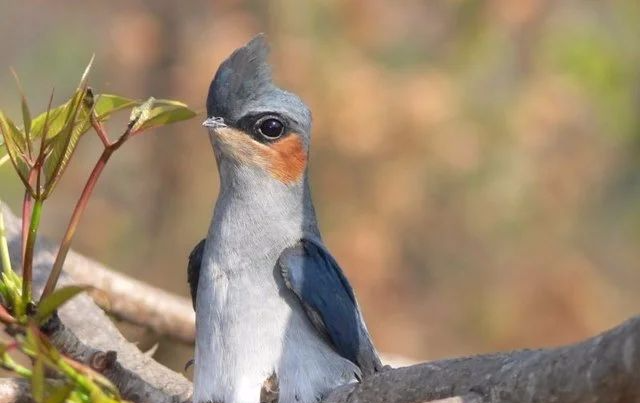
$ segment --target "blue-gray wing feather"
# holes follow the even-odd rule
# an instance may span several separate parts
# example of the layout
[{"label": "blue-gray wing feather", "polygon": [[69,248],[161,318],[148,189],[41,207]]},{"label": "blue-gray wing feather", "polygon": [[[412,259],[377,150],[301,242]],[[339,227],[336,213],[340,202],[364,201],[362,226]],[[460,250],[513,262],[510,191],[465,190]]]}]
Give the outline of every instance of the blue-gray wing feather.
[{"label": "blue-gray wing feather", "polygon": [[314,327],[325,337],[340,355],[356,364],[361,370],[364,377],[380,370],[382,366],[363,321],[352,289],[337,263],[325,248],[309,240],[303,239],[298,244],[285,250],[281,255],[278,261],[286,286],[293,291],[300,301]]},{"label": "blue-gray wing feather", "polygon": [[190,254],[188,260],[187,275],[187,279],[189,284],[193,307],[195,311],[196,306],[196,302],[198,283],[202,261],[203,253],[206,239],[202,239],[194,248]]}]

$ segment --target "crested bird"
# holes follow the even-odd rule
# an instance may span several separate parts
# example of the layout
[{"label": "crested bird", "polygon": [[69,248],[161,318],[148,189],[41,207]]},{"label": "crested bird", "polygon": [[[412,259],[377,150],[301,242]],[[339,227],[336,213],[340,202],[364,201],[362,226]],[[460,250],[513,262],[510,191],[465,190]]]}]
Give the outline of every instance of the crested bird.
[{"label": "crested bird", "polygon": [[353,291],[343,272],[322,241],[311,196],[307,172],[311,129],[311,112],[297,95],[279,88],[272,82],[271,69],[267,61],[268,49],[264,35],[259,35],[244,46],[234,51],[219,67],[210,85],[206,103],[207,118],[203,125],[207,127],[220,176],[220,188],[207,237],[196,246],[189,258],[188,275],[196,317],[196,337],[193,403],[256,403],[260,402],[305,403],[318,402],[337,386],[358,381],[382,369],[381,362],[372,342]]}]

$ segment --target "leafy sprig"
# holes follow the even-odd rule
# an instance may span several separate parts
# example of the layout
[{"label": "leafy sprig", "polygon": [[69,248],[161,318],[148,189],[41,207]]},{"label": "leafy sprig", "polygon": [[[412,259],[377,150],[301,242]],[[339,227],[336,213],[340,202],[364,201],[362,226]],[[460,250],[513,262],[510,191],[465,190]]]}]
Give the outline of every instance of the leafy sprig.
[{"label": "leafy sprig", "polygon": [[[33,117],[17,74],[14,73],[21,97],[22,126],[17,125],[0,109],[0,167],[9,160],[25,189],[22,212],[22,276],[17,275],[11,266],[2,214],[0,210],[0,262],[2,266],[0,277],[0,321],[5,327],[5,332],[13,338],[11,342],[0,345],[0,366],[31,381],[33,398],[36,402],[59,403],[64,401],[75,402],[116,402],[122,401],[115,387],[99,373],[62,355],[40,330],[61,305],[88,288],[81,286],[56,287],[65,260],[81,217],[101,174],[110,158],[129,138],[147,130],[194,117],[196,113],[183,103],[172,100],[157,100],[152,97],[144,101],[136,100],[113,94],[96,94],[87,84],[93,62],[92,58],[81,77],[78,85],[70,97],[60,105],[52,107],[53,92],[47,110]],[[103,149],[77,201],[40,299],[36,304],[32,296],[32,273],[34,250],[44,203],[53,192],[70,163],[80,139],[92,129],[100,139]],[[130,110],[129,122],[116,140],[111,140],[104,124],[115,112]],[[33,365],[29,368],[19,365],[12,357],[11,352],[18,352],[31,359]],[[55,381],[45,377],[52,372],[56,374]]]}]

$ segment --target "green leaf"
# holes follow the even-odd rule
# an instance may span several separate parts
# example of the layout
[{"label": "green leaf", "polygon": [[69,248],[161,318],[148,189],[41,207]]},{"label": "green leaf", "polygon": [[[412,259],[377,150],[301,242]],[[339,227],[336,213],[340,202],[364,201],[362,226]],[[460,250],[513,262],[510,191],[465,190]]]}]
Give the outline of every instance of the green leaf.
[{"label": "green leaf", "polygon": [[[21,96],[21,105],[23,120],[25,134],[27,139],[29,139],[29,137],[31,126],[31,116],[24,91],[19,78],[15,70],[11,69],[13,75],[17,85],[19,91]],[[30,148],[30,143],[26,146]]]},{"label": "green leaf", "polygon": [[81,87],[85,85],[88,79],[88,76],[91,69],[94,61],[95,59],[95,53],[91,58],[85,69],[81,78],[79,87]]},{"label": "green leaf", "polygon": [[27,139],[29,139],[30,135],[31,125],[31,116],[27,102],[25,97],[23,94],[21,103],[23,118],[24,128]]},{"label": "green leaf", "polygon": [[2,205],[0,205],[0,263],[3,272],[12,272],[11,264],[10,259],[7,239],[5,226],[4,221],[4,217]]},{"label": "green leaf", "polygon": [[32,387],[31,391],[34,401],[41,403],[44,401],[44,363],[42,358],[38,355],[33,366],[31,381],[31,385]]},{"label": "green leaf", "polygon": [[21,97],[21,106],[23,118],[24,128],[27,140],[29,137],[31,126],[31,116],[24,91],[19,78],[16,72],[12,68],[11,70],[19,90]]},{"label": "green leaf", "polygon": [[[123,109],[140,104],[139,101],[126,98],[115,95],[107,94],[98,94],[94,106],[94,111],[98,121],[105,121],[114,113]],[[50,110],[49,115],[49,119],[47,139],[51,139],[57,136],[61,132],[65,125],[66,121],[66,116],[65,112],[69,106],[70,100],[64,104]],[[39,115],[33,119],[32,128],[32,138],[36,138],[41,136],[45,125],[46,116],[46,112]],[[90,127],[90,123],[83,127],[85,133]]]},{"label": "green leaf", "polygon": [[[73,96],[63,107],[63,109],[58,116],[64,113],[65,117],[64,121],[64,125],[58,133],[50,129],[46,136],[45,152],[46,156],[44,163],[43,170],[45,176],[45,180],[43,197],[46,198],[50,195],[61,176],[67,166],[79,140],[80,136],[88,130],[90,126],[90,117],[93,112],[92,106],[87,105],[84,101],[89,92],[87,85],[87,77],[93,61],[92,57]],[[51,137],[50,133],[54,133],[55,137]]]},{"label": "green leaf", "polygon": [[95,114],[98,120],[101,121],[105,120],[112,114],[123,109],[130,107],[139,105],[140,101],[135,100],[111,94],[99,94],[94,108]]},{"label": "green leaf", "polygon": [[42,323],[62,305],[77,295],[91,288],[90,286],[79,286],[76,285],[72,286],[66,286],[58,289],[46,297],[39,303],[37,311],[34,317],[37,323]]},{"label": "green leaf", "polygon": [[4,137],[0,135],[0,166],[1,166],[6,162],[7,162],[10,158],[8,154],[7,149],[4,143]]},{"label": "green leaf", "polygon": [[56,388],[53,388],[44,401],[44,403],[62,403],[66,401],[69,397],[74,388],[73,384],[66,384]]},{"label": "green leaf", "polygon": [[80,91],[81,89],[83,97],[86,95],[88,75],[91,69],[95,56],[92,56],[84,71],[79,84],[77,87],[73,97],[68,101],[61,105],[50,110],[47,117],[47,111],[35,117],[32,121],[31,134],[32,132],[31,138],[39,137],[43,135],[43,131],[46,125],[47,129],[46,138],[49,139],[56,137],[65,127],[68,122],[69,109],[74,107],[74,100]]},{"label": "green leaf", "polygon": [[27,139],[24,133],[17,128],[13,122],[0,111],[0,131],[4,140],[5,145],[15,169],[21,179],[27,188],[30,188],[28,181],[30,167],[28,161]]},{"label": "green leaf", "polygon": [[0,113],[0,131],[2,134],[3,141],[8,148],[9,152],[15,151],[18,154],[26,156],[27,146],[27,140],[25,134],[20,130],[16,126],[1,110]]},{"label": "green leaf", "polygon": [[144,110],[133,129],[133,132],[139,132],[151,128],[165,125],[189,119],[197,115],[194,111],[189,108],[186,104],[177,101],[169,100],[156,100],[151,98],[149,99],[154,101],[149,106],[148,110]]},{"label": "green leaf", "polygon": [[154,97],[150,97],[144,102],[140,105],[132,109],[130,116],[130,123],[135,122],[132,128],[132,132],[135,132],[149,117],[154,104],[156,101]]},{"label": "green leaf", "polygon": [[46,126],[47,120],[47,113],[45,112],[35,117],[32,121],[31,138],[37,138],[42,136],[45,125],[47,128],[47,138],[53,138],[61,131],[65,124],[65,120],[66,114],[64,113],[67,108],[69,103],[67,103],[51,109],[49,112],[48,123]]},{"label": "green leaf", "polygon": [[9,304],[14,313],[14,315],[17,319],[21,319],[26,308],[23,306],[22,291],[22,278],[12,270],[8,271],[3,271],[0,277],[0,283],[2,283],[1,289],[6,302]]},{"label": "green leaf", "polygon": [[[65,169],[75,149],[82,131],[82,123],[77,122],[76,118],[81,114],[81,110],[85,110],[82,100],[84,96],[82,91],[78,91],[74,96],[73,101],[68,109],[64,127],[56,137],[48,140],[45,146],[45,159],[43,167],[43,172],[45,177],[43,198],[47,198],[50,195]],[[88,112],[84,112],[85,118],[88,118]]]}]

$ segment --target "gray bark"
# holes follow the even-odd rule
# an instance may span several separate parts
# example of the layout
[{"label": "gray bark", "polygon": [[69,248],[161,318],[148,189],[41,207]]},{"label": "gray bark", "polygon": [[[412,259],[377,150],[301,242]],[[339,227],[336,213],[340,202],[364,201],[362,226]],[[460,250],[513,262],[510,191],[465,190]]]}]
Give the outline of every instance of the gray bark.
[{"label": "gray bark", "polygon": [[158,334],[166,336],[186,344],[193,344],[195,340],[195,314],[190,300],[170,293],[109,269],[98,263],[87,259],[76,259],[72,264],[68,262],[65,266],[65,272],[77,283],[90,285],[100,291],[90,291],[96,303],[116,318],[133,324],[148,328]]},{"label": "gray bark", "polygon": [[33,402],[29,393],[30,386],[27,380],[15,378],[5,378],[0,380],[0,403],[33,403]]},{"label": "gray bark", "polygon": [[457,396],[465,397],[469,401],[477,401],[489,403],[506,403],[515,402],[530,403],[545,402],[584,403],[588,402],[619,403],[640,402],[640,317],[636,317],[611,330],[580,343],[558,348],[518,351],[445,360],[414,365],[381,373],[357,385],[337,389],[324,403],[362,402],[375,403],[419,402]]}]

